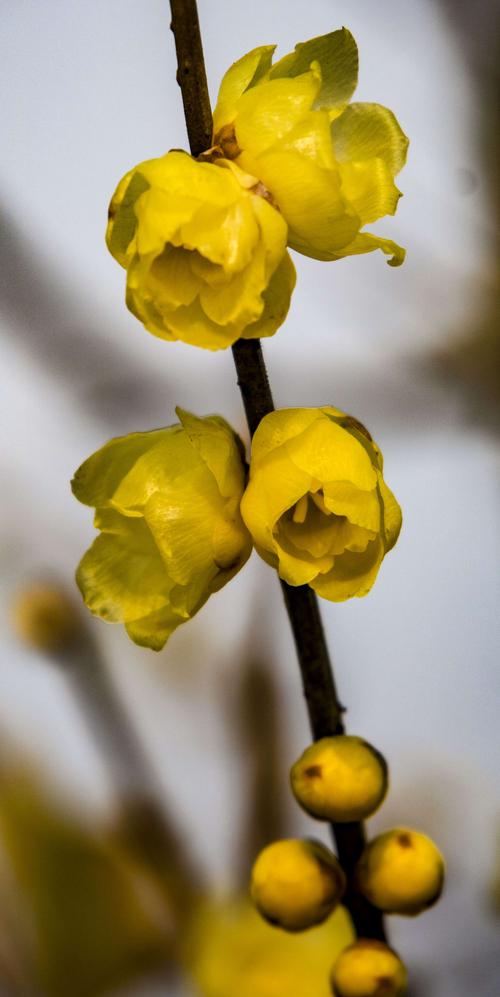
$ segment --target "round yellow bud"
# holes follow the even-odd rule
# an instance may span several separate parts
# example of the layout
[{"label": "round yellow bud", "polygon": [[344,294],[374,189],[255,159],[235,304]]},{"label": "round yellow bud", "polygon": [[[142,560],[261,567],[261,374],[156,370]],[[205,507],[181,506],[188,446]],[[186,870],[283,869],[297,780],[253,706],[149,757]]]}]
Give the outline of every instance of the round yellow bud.
[{"label": "round yellow bud", "polygon": [[42,581],[30,584],[16,594],[11,604],[11,617],[13,628],[21,640],[43,652],[53,652],[68,644],[77,634],[81,625],[79,616],[72,601],[61,586],[48,582]]},{"label": "round yellow bud", "polygon": [[339,822],[346,822],[363,820],[375,812],[385,797],[388,784],[387,765],[382,755],[367,742],[358,737],[343,735],[323,738],[307,748],[292,768],[290,776],[293,793],[304,810],[317,819]]},{"label": "round yellow bud", "polygon": [[253,867],[251,879],[251,897],[258,910],[267,921],[288,931],[302,931],[322,922],[330,915],[339,902],[344,892],[346,883],[343,871],[336,857],[320,843],[307,840],[290,839],[274,842],[261,851]]},{"label": "round yellow bud", "polygon": [[415,915],[434,904],[441,894],[444,881],[444,860],[433,841],[424,834],[400,827],[380,835],[367,845],[358,864],[356,874],[357,882],[361,891],[373,905],[388,913]]},{"label": "round yellow bud", "polygon": [[333,967],[331,979],[333,997],[399,997],[406,992],[407,982],[407,973],[404,965],[395,952],[382,942],[371,940],[360,939],[342,952]]}]

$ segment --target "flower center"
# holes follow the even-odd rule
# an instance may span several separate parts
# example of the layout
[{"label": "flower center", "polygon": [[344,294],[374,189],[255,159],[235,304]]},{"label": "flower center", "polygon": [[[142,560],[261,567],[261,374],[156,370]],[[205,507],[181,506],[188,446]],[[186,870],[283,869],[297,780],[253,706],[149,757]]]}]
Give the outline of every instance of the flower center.
[{"label": "flower center", "polygon": [[339,554],[344,550],[346,542],[346,528],[348,524],[346,517],[337,515],[326,507],[323,489],[305,494],[279,518],[276,530],[280,544],[291,553],[306,552],[314,557]]}]

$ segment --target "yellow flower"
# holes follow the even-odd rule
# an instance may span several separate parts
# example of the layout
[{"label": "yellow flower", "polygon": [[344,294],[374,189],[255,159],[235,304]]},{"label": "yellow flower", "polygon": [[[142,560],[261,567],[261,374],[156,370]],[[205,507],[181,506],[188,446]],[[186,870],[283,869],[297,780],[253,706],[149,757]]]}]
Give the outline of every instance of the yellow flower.
[{"label": "yellow flower", "polygon": [[405,162],[408,142],[391,110],[374,103],[348,103],[357,85],[358,57],[356,42],[346,28],[297,45],[294,52],[272,65],[274,46],[264,46],[251,51],[232,66],[223,78],[214,115],[214,144],[221,146],[224,155],[261,181],[270,192],[289,226],[289,245],[303,254],[323,260],[331,260],[380,248],[395,266],[403,262],[405,251],[391,241],[360,230],[364,225],[395,212],[400,194],[393,181]]},{"label": "yellow flower", "polygon": [[248,901],[234,900],[217,903],[207,903],[201,907],[193,923],[187,946],[187,968],[201,997],[323,997],[330,997],[328,977],[332,961],[355,939],[349,916],[343,907],[339,907],[326,923],[297,935],[279,931],[267,924]]},{"label": "yellow flower", "polygon": [[78,566],[77,581],[89,610],[109,622],[124,622],[129,637],[136,643],[159,651],[176,627],[194,615],[208,599],[238,572],[251,553],[251,542],[238,510],[246,476],[238,439],[225,421],[218,416],[199,418],[177,408],[180,423],[167,428],[113,439],[86,461],[76,473],[71,486],[79,501],[96,507],[95,525],[101,532]]},{"label": "yellow flower", "polygon": [[213,350],[228,347],[239,338],[258,338],[272,335],[285,319],[295,281],[295,270],[286,249],[287,227],[282,215],[258,192],[257,181],[226,160],[217,164],[196,161],[184,152],[172,151],[161,157],[141,163],[122,179],[112,199],[106,239],[110,252],[127,271],[127,305],[149,332],[163,339],[178,340]]},{"label": "yellow flower", "polygon": [[372,587],[384,555],[395,545],[401,526],[401,510],[382,477],[382,455],[365,428],[358,421],[327,405],[322,408],[285,409],[271,413],[262,420],[253,438],[249,484],[242,500],[241,511],[259,554],[270,564],[278,569],[280,577],[291,585],[309,584],[320,596],[336,602],[366,594]]}]

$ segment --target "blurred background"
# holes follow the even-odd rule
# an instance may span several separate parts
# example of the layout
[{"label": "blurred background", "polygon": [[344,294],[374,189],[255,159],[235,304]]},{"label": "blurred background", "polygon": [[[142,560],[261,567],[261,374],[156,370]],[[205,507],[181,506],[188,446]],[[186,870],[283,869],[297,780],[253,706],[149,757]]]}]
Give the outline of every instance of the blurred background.
[{"label": "blurred background", "polygon": [[[124,306],[124,273],[105,250],[103,235],[108,201],[117,181],[131,165],[186,143],[167,0],[3,1],[0,74],[4,103],[0,192],[1,232],[0,299],[2,440],[0,742],[0,994],[87,997],[103,993],[132,997],[327,997],[326,971],[347,929],[341,920],[292,942],[260,923],[245,904],[248,869],[258,847],[280,834],[327,834],[298,811],[288,790],[288,767],[310,740],[296,660],[277,579],[257,557],[156,655],[131,644],[122,629],[85,618],[73,580],[74,567],[93,538],[90,511],[72,499],[68,481],[82,460],[112,436],[170,424],[177,403],[201,415],[219,411],[247,438],[231,357],[159,341],[146,333]],[[389,105],[411,140],[409,161],[398,181],[404,195],[395,218],[379,221],[375,230],[408,247],[405,266],[394,271],[378,253],[326,265],[295,256],[299,279],[287,324],[264,347],[277,406],[333,404],[362,419],[384,450],[387,480],[404,509],[404,533],[367,599],[321,606],[349,730],[374,742],[390,762],[391,794],[369,830],[408,824],[430,834],[446,854],[449,881],[441,903],[416,921],[391,918],[390,937],[411,968],[413,997],[491,997],[499,993],[500,815],[498,693],[500,338],[498,284],[498,1],[296,0],[200,0],[200,14],[212,100],[226,66],[254,46],[277,41],[282,55],[298,42],[346,24],[361,49],[358,98]]]}]

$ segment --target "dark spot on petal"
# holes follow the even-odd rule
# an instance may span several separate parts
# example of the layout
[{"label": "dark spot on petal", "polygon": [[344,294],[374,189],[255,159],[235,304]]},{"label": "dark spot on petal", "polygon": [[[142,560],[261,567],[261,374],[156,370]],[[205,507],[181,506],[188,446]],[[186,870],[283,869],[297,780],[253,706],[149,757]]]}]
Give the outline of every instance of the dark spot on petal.
[{"label": "dark spot on petal", "polygon": [[321,776],[322,770],[321,766],[317,765],[313,765],[308,767],[308,768],[304,770],[304,775],[311,778],[316,778]]},{"label": "dark spot on petal", "polygon": [[412,848],[412,842],[411,835],[405,832],[401,832],[401,833],[397,835],[397,841],[399,845],[403,848]]},{"label": "dark spot on petal", "polygon": [[342,419],[340,424],[345,428],[349,429],[350,428],[356,429],[364,436],[370,441],[372,441],[372,436],[366,428],[361,422],[351,415],[347,415],[344,419]]}]

